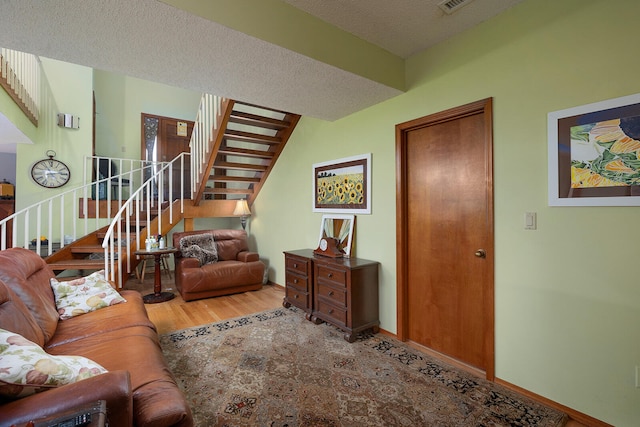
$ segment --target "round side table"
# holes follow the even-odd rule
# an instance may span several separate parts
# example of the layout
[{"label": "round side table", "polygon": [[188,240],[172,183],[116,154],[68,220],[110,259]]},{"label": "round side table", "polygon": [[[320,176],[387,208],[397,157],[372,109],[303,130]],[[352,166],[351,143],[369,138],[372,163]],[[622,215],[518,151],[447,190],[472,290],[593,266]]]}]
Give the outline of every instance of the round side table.
[{"label": "round side table", "polygon": [[148,304],[164,302],[172,299],[176,296],[170,292],[162,292],[161,287],[161,259],[162,255],[175,253],[179,250],[170,246],[169,248],[145,250],[136,250],[133,254],[140,256],[153,256],[155,261],[154,282],[154,293],[143,296],[143,301]]}]

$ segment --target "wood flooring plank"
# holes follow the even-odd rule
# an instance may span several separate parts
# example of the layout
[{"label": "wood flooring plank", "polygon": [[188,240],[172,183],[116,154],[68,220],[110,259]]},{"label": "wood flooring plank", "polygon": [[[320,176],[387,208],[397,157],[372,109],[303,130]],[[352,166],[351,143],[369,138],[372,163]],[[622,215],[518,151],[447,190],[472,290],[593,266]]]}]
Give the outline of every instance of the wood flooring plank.
[{"label": "wood flooring plank", "polygon": [[[150,319],[155,324],[159,334],[164,334],[187,328],[221,321],[226,319],[243,316],[267,310],[281,307],[284,295],[284,288],[276,285],[265,285],[261,290],[193,301],[185,302],[175,288],[174,280],[162,275],[162,290],[175,293],[175,298],[169,301],[155,304],[146,304],[146,308]],[[143,296],[153,291],[153,274],[147,274],[142,284],[134,276],[126,282],[124,288],[139,291]]]}]

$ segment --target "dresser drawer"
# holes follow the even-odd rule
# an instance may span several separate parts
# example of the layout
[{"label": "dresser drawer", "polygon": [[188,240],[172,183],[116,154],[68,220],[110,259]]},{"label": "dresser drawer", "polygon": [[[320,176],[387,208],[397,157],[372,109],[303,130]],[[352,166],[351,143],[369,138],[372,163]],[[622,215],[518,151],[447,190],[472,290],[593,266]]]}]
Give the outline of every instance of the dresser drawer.
[{"label": "dresser drawer", "polygon": [[326,298],[331,300],[338,306],[346,308],[347,302],[347,294],[345,288],[339,289],[335,288],[322,283],[319,283],[317,291],[318,295]]},{"label": "dresser drawer", "polygon": [[287,255],[285,258],[285,269],[290,271],[294,271],[304,276],[307,276],[309,272],[308,269],[308,262],[304,260],[301,260],[298,258]]},{"label": "dresser drawer", "polygon": [[305,310],[309,309],[310,306],[309,301],[309,295],[307,292],[303,292],[295,288],[291,287],[287,287],[285,290],[285,296],[289,303]]},{"label": "dresser drawer", "polygon": [[346,325],[347,317],[347,310],[343,308],[338,308],[330,304],[319,298],[318,303],[317,311],[324,316],[320,317],[329,317],[332,321],[337,323],[343,326]]},{"label": "dresser drawer", "polygon": [[326,267],[322,265],[318,265],[317,270],[317,281],[324,280],[329,281],[337,285],[342,286],[346,286],[346,271]]},{"label": "dresser drawer", "polygon": [[286,287],[294,287],[300,290],[300,291],[309,292],[309,281],[307,277],[304,277],[294,273],[287,271],[285,275],[286,277]]}]

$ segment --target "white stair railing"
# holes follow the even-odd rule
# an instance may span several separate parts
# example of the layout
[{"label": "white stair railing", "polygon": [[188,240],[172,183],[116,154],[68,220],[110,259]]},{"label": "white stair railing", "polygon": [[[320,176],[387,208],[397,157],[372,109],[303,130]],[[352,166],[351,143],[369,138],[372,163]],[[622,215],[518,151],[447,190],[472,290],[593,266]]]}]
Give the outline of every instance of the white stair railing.
[{"label": "white stair railing", "polygon": [[[102,245],[104,249],[105,275],[119,290],[123,285],[123,257],[126,262],[126,272],[131,273],[133,265],[131,248],[134,241],[136,249],[141,247],[141,228],[139,223],[141,219],[146,220],[147,225],[145,235],[164,235],[167,230],[162,230],[163,203],[168,200],[169,224],[175,224],[173,197],[174,170],[179,170],[179,187],[178,191],[180,203],[180,213],[184,212],[185,185],[188,178],[185,174],[185,157],[191,155],[187,153],[182,153],[172,161],[162,166],[135,191],[131,195],[118,211],[106,232]],[[154,215],[157,219],[157,227],[152,230],[150,226],[152,212],[154,187],[157,183],[157,200]],[[133,232],[131,225],[132,220],[134,224]],[[141,218],[141,212],[146,217]]]},{"label": "white stair railing", "polygon": [[38,56],[4,48],[0,48],[0,84],[14,100],[36,127],[38,123],[40,104],[40,93],[41,71],[40,62]]},{"label": "white stair railing", "polygon": [[[153,170],[163,167],[167,163],[157,163],[138,160],[107,158],[109,157],[85,157],[84,168],[84,184],[24,208],[0,221],[0,251],[10,247],[21,247],[33,250],[42,255],[49,256],[56,250],[67,245],[81,235],[85,235],[109,224],[117,209],[112,209],[112,202],[119,208],[122,204],[123,183],[128,182],[131,186],[136,182],[142,182],[146,174],[151,176]],[[98,160],[119,164],[120,170],[126,169],[125,173],[113,174],[92,181],[93,170],[92,166]],[[106,201],[106,212],[100,211],[101,201]],[[9,228],[12,232],[11,242],[7,238]],[[118,189],[116,199],[111,197],[116,189]],[[103,188],[106,195],[99,196]],[[95,207],[90,215],[90,205]],[[39,236],[45,236],[46,240],[41,240]]]},{"label": "white stair railing", "polygon": [[[94,156],[85,157],[82,185],[20,210],[0,221],[0,250],[20,246],[49,257],[58,248],[63,248],[78,237],[79,230],[84,229],[83,236],[110,224],[103,241],[106,276],[121,289],[123,274],[115,275],[116,269],[122,271],[122,257],[116,255],[126,252],[126,272],[131,273],[131,241],[136,241],[136,247],[140,247],[141,228],[139,224],[139,216],[142,211],[149,223],[152,209],[157,209],[158,229],[154,233],[162,235],[162,208],[165,200],[172,202],[174,191],[174,170],[179,170],[180,211],[184,213],[184,199],[193,196],[199,178],[202,174],[207,162],[213,136],[220,123],[222,98],[203,93],[190,143],[191,153],[183,153],[168,163]],[[185,177],[186,156],[190,156],[190,175]],[[105,173],[98,175],[102,161],[108,166]],[[173,203],[169,203],[170,223],[173,224]],[[130,196],[124,201],[123,191],[127,186],[131,192]],[[117,211],[112,217],[112,203],[116,203]],[[131,232],[132,215],[135,222],[135,233]],[[12,231],[11,243],[7,240],[8,228]],[[101,201],[106,201],[105,212],[101,212]],[[188,182],[190,195],[185,194],[185,186]],[[122,225],[123,218],[126,224],[124,239]],[[89,216],[90,204],[94,212]],[[46,234],[46,242],[39,238]],[[152,235],[152,230],[147,230],[147,235]],[[168,198],[164,193],[168,186]],[[115,252],[116,242],[120,250]]]},{"label": "white stair railing", "polygon": [[[220,124],[221,106],[225,98],[220,97],[208,94],[203,94],[200,103],[190,142],[191,156],[191,179],[193,183],[197,183],[202,175],[208,161],[208,155],[210,151],[214,133]],[[196,189],[195,185],[191,187],[191,195],[195,194]]]}]

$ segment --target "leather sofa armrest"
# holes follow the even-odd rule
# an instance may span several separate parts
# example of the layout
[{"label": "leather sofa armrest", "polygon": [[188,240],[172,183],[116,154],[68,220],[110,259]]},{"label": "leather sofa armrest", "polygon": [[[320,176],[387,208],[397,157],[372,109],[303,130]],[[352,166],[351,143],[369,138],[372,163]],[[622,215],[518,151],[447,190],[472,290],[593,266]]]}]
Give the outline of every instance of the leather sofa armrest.
[{"label": "leather sofa armrest", "polygon": [[112,371],[94,377],[39,393],[1,405],[0,410],[0,426],[23,426],[29,422],[59,414],[99,400],[106,400],[107,414],[110,425],[119,426],[133,426],[133,403],[129,371]]},{"label": "leather sofa armrest", "polygon": [[246,262],[250,262],[259,261],[259,254],[255,252],[243,251],[242,251],[238,253],[237,257],[238,261]]}]

